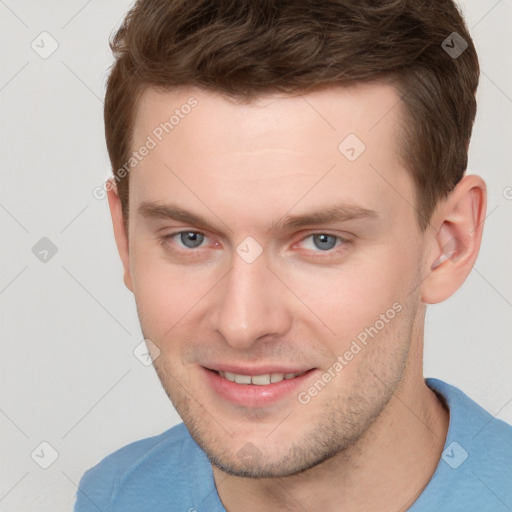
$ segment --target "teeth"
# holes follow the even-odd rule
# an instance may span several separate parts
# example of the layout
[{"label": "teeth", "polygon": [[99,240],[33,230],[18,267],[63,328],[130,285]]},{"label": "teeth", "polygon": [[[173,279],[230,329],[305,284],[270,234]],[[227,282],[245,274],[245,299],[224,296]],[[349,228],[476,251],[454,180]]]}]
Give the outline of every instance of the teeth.
[{"label": "teeth", "polygon": [[267,374],[263,375],[253,376],[251,378],[252,384],[259,385],[267,385],[271,383],[271,375]]},{"label": "teeth", "polygon": [[232,382],[240,384],[267,385],[272,383],[276,383],[286,379],[286,380],[291,379],[298,376],[303,374],[295,373],[275,373],[251,376],[247,375],[237,374],[231,372],[227,372],[218,371],[219,375],[224,378]]},{"label": "teeth", "polygon": [[235,374],[230,372],[221,372],[223,377],[232,382],[235,382]]},{"label": "teeth", "polygon": [[235,374],[234,377],[236,383],[241,384],[251,384],[251,377],[252,376]]}]

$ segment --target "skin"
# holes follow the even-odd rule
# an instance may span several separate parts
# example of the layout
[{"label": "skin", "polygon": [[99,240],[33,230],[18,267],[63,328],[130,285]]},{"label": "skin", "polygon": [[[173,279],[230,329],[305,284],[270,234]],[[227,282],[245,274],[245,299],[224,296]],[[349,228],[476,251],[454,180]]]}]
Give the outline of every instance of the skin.
[{"label": "skin", "polygon": [[[161,122],[193,96],[199,103],[130,173],[129,220],[127,228],[115,190],[109,191],[109,202],[126,285],[134,293],[143,334],[159,349],[154,365],[165,389],[191,433],[210,458],[218,493],[227,510],[390,511],[406,510],[427,485],[439,461],[449,425],[449,413],[436,395],[425,384],[422,371],[423,333],[426,304],[444,301],[461,286],[474,264],[480,245],[486,205],[485,183],[479,176],[465,176],[447,198],[439,203],[425,232],[418,229],[414,184],[398,153],[402,107],[392,86],[375,84],[355,87],[326,89],[303,96],[268,95],[249,103],[237,103],[212,92],[188,88],[163,93],[149,88],[143,93],[135,121],[133,148],[138,148]],[[398,302],[402,309],[308,404],[301,404],[295,392],[269,407],[237,406],[217,395],[206,383],[202,367],[217,362],[244,364],[277,364],[315,368],[299,391],[305,391],[346,352],[357,335]],[[267,228],[273,222],[341,203],[376,211],[375,217],[325,222],[273,232]],[[177,205],[206,219],[211,227],[144,215],[139,210],[144,203]],[[352,132],[366,144],[366,150],[352,163],[338,149],[339,143]],[[248,235],[257,241],[263,252],[249,264],[235,250]],[[196,231],[206,236],[197,249],[186,248],[178,232]],[[318,244],[320,233],[332,234],[333,249]],[[448,259],[441,248],[449,246],[451,251]]]}]

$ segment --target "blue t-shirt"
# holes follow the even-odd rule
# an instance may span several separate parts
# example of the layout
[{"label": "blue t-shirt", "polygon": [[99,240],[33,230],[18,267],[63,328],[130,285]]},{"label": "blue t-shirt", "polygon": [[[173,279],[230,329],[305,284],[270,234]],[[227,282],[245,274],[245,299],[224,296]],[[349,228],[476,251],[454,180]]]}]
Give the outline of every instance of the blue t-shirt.
[{"label": "blue t-shirt", "polygon": [[[183,422],[158,436],[135,442],[113,453],[85,473],[81,480],[74,512],[225,512],[216,489],[211,466],[203,450],[194,442]],[[409,510],[411,512],[510,512],[512,508],[512,426],[493,417],[458,389],[437,379],[428,378],[426,384],[443,398],[450,411],[449,429],[443,453],[434,474],[427,486]]]}]

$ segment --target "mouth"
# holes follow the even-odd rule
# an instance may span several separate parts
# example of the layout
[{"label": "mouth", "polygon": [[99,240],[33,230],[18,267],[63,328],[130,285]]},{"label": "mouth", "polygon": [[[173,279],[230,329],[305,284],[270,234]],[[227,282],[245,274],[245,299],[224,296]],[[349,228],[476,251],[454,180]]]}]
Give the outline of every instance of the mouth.
[{"label": "mouth", "polygon": [[320,370],[316,368],[304,369],[286,369],[282,368],[240,369],[236,372],[234,367],[214,369],[201,366],[200,369],[208,388],[219,398],[232,404],[252,408],[264,407],[276,404],[283,400],[292,398],[302,390],[307,388],[307,381],[313,378],[316,374],[320,374]]},{"label": "mouth", "polygon": [[269,373],[257,375],[247,375],[224,371],[217,371],[219,376],[231,382],[234,382],[238,384],[248,384],[259,385],[259,386],[272,384],[295,378],[304,374],[305,372]]}]

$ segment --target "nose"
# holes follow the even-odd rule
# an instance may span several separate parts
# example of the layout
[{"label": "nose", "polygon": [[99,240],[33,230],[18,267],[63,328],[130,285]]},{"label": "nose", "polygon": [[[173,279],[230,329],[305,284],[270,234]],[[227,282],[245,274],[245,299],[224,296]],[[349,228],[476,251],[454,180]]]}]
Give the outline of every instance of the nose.
[{"label": "nose", "polygon": [[267,267],[266,259],[261,256],[254,262],[248,263],[235,253],[231,270],[221,284],[217,306],[213,315],[214,329],[220,333],[228,344],[239,350],[247,350],[260,340],[269,336],[276,337],[283,336],[290,329],[292,321],[291,309],[286,306],[290,298],[284,286]]}]

